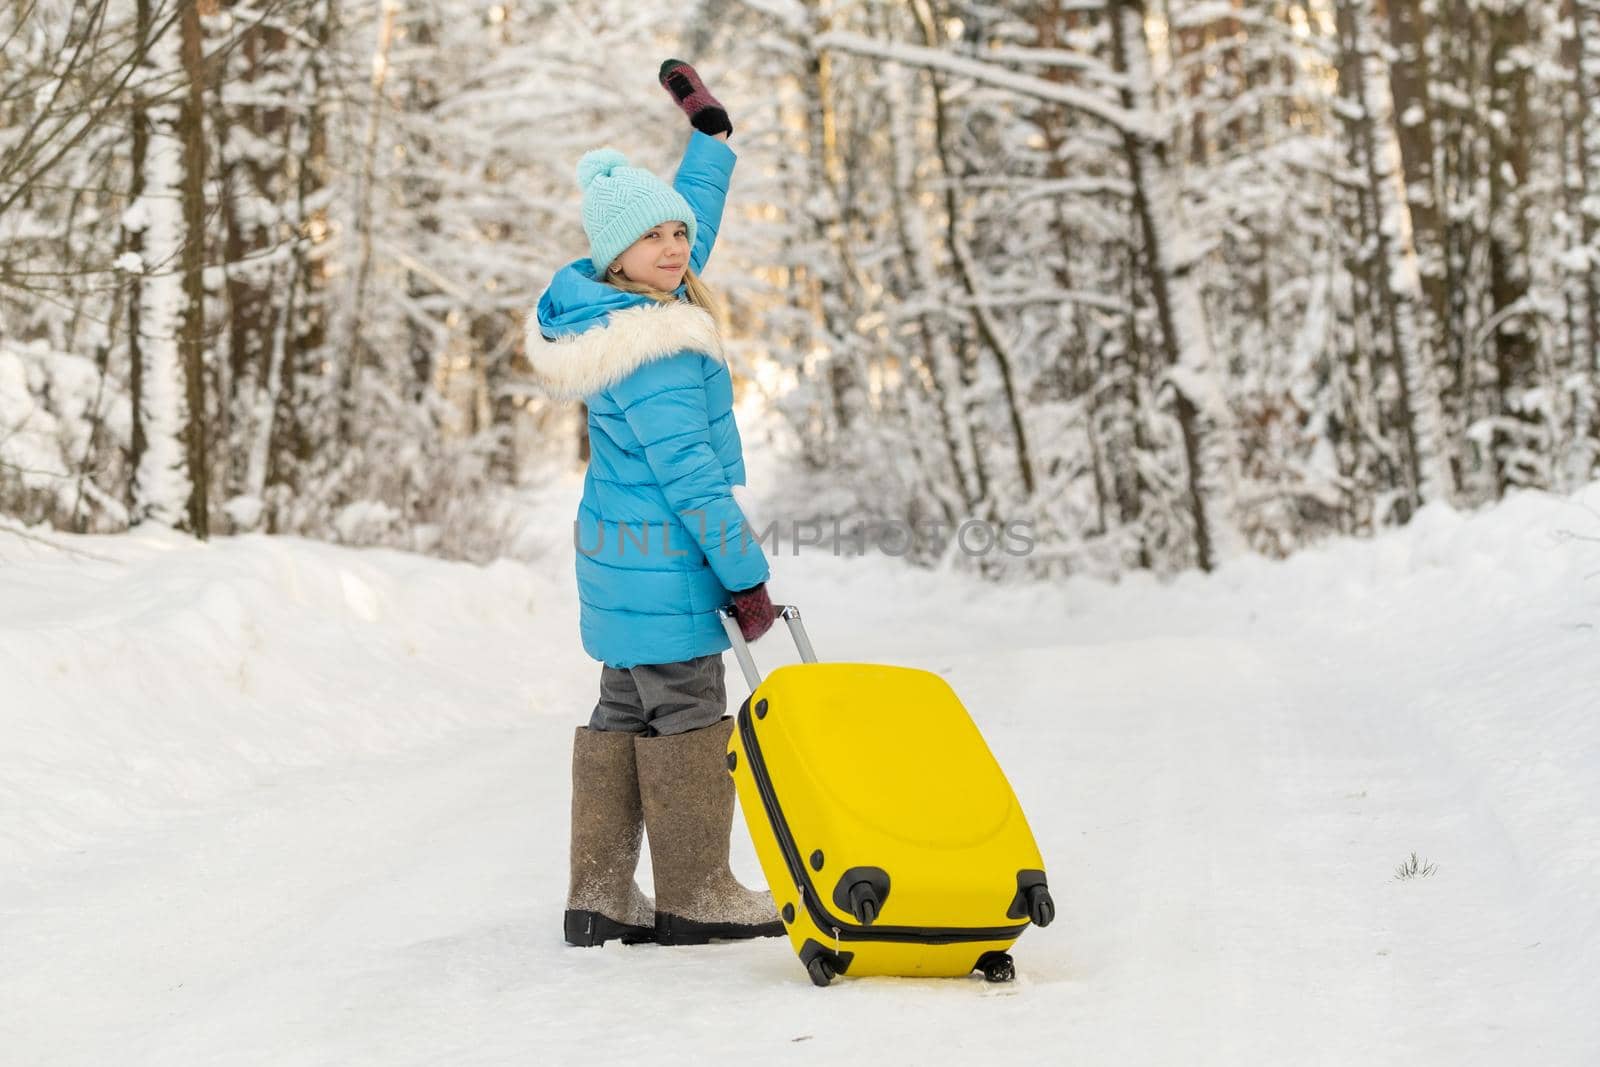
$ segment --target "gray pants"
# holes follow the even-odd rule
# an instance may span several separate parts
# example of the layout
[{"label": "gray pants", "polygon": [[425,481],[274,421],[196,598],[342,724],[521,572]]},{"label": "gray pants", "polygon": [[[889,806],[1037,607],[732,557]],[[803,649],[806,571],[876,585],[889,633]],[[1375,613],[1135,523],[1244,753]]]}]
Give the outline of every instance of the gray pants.
[{"label": "gray pants", "polygon": [[589,721],[589,729],[657,736],[680,734],[712,725],[725,715],[727,702],[722,654],[714,654],[674,663],[640,665],[628,668],[603,667],[599,700]]}]

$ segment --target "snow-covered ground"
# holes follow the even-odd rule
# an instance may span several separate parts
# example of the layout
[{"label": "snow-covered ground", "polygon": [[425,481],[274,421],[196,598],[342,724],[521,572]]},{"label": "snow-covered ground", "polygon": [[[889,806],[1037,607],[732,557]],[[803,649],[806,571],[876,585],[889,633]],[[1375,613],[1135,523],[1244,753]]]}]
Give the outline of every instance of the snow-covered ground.
[{"label": "snow-covered ground", "polygon": [[[774,592],[801,604],[824,657],[906,663],[942,672],[963,696],[1015,784],[1045,855],[1061,919],[1017,943],[1018,981],[858,979],[814,989],[782,940],[692,948],[563,946],[570,733],[592,707],[598,672],[577,643],[567,527],[575,484],[537,501],[549,554],[541,564],[453,565],[405,555],[254,536],[202,545],[158,531],[104,539],[47,534],[58,550],[0,531],[0,1054],[6,1064],[457,1064],[867,1062],[1590,1064],[1600,1061],[1600,561],[1599,488],[1568,500],[1525,493],[1473,518],[1436,508],[1376,542],[1332,544],[1280,564],[1246,559],[1211,577],[995,588],[877,558],[785,558]],[[735,835],[735,867],[750,882],[761,878],[742,827]],[[757,647],[767,666],[793,658],[781,629]],[[1412,852],[1437,868],[1429,877],[1395,877]]]}]

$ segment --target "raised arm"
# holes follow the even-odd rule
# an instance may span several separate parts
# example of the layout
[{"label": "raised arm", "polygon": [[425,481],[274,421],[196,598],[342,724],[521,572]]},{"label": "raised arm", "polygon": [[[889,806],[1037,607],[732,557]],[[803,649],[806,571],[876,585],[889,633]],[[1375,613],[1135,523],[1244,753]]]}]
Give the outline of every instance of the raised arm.
[{"label": "raised arm", "polygon": [[697,130],[692,135],[672,184],[689,203],[696,216],[697,232],[695,244],[691,251],[690,266],[697,274],[701,273],[717,238],[736,156],[726,144]]},{"label": "raised arm", "polygon": [[687,199],[696,215],[697,239],[691,253],[690,266],[697,274],[703,269],[717,237],[735,157],[726,142],[733,129],[725,108],[708,90],[693,67],[681,60],[668,59],[661,66],[658,78],[663,87],[688,117],[694,130],[674,181],[674,188]]}]

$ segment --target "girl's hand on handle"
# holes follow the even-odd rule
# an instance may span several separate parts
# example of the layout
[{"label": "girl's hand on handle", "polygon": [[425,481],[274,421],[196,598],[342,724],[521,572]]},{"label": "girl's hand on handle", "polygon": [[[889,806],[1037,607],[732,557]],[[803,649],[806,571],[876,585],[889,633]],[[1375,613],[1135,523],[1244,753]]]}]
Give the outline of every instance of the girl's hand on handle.
[{"label": "girl's hand on handle", "polygon": [[753,642],[766,633],[775,623],[778,613],[770,598],[764,582],[746,590],[732,593],[731,609],[746,643]]},{"label": "girl's hand on handle", "polygon": [[693,128],[725,142],[733,129],[725,108],[706,88],[691,65],[681,60],[667,59],[661,67],[657,78],[689,118]]}]

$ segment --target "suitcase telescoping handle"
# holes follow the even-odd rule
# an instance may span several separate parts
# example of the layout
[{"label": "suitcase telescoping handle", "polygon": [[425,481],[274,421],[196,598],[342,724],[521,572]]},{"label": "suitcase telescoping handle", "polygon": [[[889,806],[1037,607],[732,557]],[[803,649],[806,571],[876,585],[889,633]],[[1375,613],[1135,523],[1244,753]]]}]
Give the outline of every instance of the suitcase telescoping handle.
[{"label": "suitcase telescoping handle", "polygon": [[[745,641],[731,607],[725,605],[718,609],[718,614],[752,692],[761,684],[761,676],[750,650],[749,644]],[[817,658],[803,624],[799,609],[793,605],[775,605],[780,615],[786,622],[803,662],[816,663]]]}]

